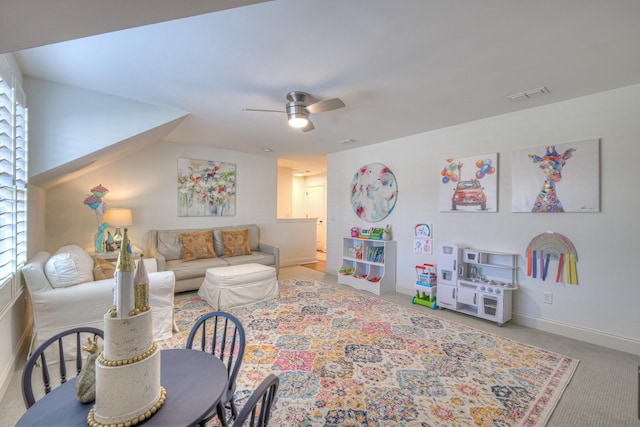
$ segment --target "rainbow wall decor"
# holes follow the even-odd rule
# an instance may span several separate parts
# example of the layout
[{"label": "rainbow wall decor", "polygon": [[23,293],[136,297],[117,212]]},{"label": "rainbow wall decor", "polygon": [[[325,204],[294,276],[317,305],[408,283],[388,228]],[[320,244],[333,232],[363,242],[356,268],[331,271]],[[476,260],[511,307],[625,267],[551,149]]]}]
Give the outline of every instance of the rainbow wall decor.
[{"label": "rainbow wall decor", "polygon": [[534,237],[530,242],[527,248],[527,276],[534,278],[540,277],[543,281],[547,278],[549,266],[551,260],[558,261],[557,265],[556,282],[560,282],[562,278],[563,269],[565,274],[565,283],[578,285],[578,283],[576,263],[578,259],[576,250],[572,242],[562,234],[553,232],[545,232]]}]

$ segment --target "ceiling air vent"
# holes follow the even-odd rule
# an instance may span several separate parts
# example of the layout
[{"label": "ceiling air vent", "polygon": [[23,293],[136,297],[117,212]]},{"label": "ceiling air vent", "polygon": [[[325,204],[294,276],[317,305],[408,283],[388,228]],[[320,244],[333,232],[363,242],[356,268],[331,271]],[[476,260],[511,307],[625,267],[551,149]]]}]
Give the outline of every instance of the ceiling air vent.
[{"label": "ceiling air vent", "polygon": [[509,95],[508,97],[512,102],[517,102],[538,97],[550,93],[548,89],[545,86],[515,94]]}]

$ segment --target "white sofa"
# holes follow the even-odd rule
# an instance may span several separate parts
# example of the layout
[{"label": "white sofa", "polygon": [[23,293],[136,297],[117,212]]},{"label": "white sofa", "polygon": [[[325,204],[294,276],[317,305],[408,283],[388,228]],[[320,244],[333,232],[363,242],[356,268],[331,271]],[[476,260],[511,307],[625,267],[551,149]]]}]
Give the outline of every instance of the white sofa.
[{"label": "white sofa", "polygon": [[[90,326],[104,329],[104,315],[113,305],[113,295],[114,279],[91,280],[65,287],[53,287],[47,275],[46,267],[51,255],[47,252],[40,252],[21,269],[22,277],[30,295],[34,323],[31,348],[37,348],[42,342],[59,332],[79,326]],[[162,340],[171,337],[174,329],[173,312],[175,277],[172,271],[157,272],[157,261],[152,258],[144,258],[144,263],[149,276],[150,302],[152,310],[154,340]],[[89,255],[82,251],[90,259]]]}]

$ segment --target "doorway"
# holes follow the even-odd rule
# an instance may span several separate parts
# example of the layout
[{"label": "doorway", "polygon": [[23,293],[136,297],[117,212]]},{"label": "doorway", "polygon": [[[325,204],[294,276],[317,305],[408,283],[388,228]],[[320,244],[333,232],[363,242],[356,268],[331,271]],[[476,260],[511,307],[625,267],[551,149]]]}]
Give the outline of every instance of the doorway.
[{"label": "doorway", "polygon": [[326,254],[325,252],[317,251],[316,256],[317,254],[317,261],[313,263],[302,264],[302,266],[308,268],[323,272],[327,271],[326,270]]},{"label": "doorway", "polygon": [[316,250],[322,252],[326,252],[326,224],[325,187],[324,183],[317,185],[311,185],[307,187],[306,194],[306,214],[307,218],[317,218],[316,237]]}]

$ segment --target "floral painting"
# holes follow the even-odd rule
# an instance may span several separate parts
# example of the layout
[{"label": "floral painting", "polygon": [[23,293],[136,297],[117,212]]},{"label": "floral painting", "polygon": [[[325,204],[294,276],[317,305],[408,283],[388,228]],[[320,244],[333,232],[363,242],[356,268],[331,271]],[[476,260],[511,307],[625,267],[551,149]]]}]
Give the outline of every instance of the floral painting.
[{"label": "floral painting", "polygon": [[231,163],[184,158],[179,158],[178,163],[178,216],[235,216],[236,192],[236,165]]}]

